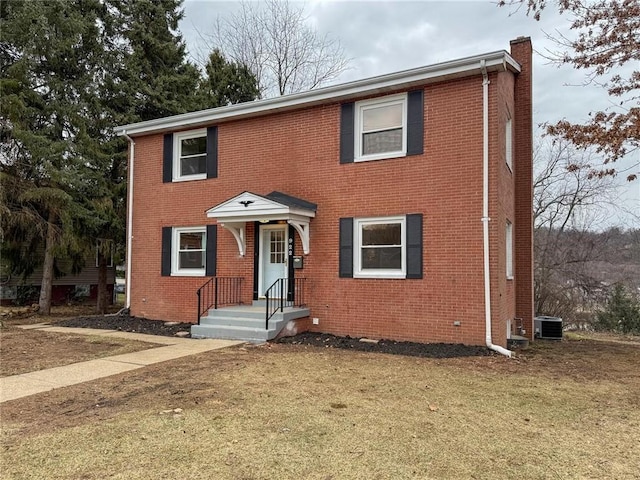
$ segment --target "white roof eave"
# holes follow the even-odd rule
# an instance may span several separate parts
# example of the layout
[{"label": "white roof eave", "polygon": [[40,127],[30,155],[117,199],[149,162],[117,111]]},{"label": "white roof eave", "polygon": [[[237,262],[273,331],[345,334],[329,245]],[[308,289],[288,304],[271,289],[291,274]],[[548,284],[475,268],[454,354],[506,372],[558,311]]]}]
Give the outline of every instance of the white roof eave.
[{"label": "white roof eave", "polygon": [[195,128],[237,119],[253,117],[326,103],[348,100],[369,94],[382,93],[404,88],[482,73],[480,64],[483,59],[489,72],[509,70],[516,73],[521,71],[520,64],[504,50],[485,54],[378,76],[346,83],[288,95],[194,112],[116,127],[114,131],[120,135],[136,136],[173,131],[179,129]]}]

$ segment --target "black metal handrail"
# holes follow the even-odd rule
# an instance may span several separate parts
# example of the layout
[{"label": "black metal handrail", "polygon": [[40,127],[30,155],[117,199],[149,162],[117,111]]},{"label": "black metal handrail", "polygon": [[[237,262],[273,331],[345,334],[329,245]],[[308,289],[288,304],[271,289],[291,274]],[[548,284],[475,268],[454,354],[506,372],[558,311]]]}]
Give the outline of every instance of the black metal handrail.
[{"label": "black metal handrail", "polygon": [[197,290],[198,304],[198,325],[200,322],[200,318],[211,308],[217,309],[218,307],[241,304],[242,285],[243,277],[212,277],[203,285]]},{"label": "black metal handrail", "polygon": [[265,292],[266,305],[265,320],[265,329],[268,329],[269,321],[278,311],[283,312],[285,308],[294,306],[299,307],[306,305],[304,285],[306,278],[297,278],[293,279],[279,278]]}]

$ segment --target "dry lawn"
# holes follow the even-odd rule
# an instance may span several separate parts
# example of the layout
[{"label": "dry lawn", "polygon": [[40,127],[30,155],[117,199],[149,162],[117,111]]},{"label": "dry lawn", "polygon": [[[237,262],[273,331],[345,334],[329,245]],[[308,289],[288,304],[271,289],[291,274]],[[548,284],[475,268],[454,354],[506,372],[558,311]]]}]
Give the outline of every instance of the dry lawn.
[{"label": "dry lawn", "polygon": [[20,374],[115,355],[123,354],[157,347],[157,344],[100,336],[90,336],[18,329],[14,327],[0,328],[0,377]]},{"label": "dry lawn", "polygon": [[640,346],[579,339],[554,343],[540,342],[513,361],[500,357],[433,360],[284,345],[226,349],[150,366],[139,370],[2,404],[2,448],[0,478],[15,479],[456,479],[637,479],[640,471]]}]

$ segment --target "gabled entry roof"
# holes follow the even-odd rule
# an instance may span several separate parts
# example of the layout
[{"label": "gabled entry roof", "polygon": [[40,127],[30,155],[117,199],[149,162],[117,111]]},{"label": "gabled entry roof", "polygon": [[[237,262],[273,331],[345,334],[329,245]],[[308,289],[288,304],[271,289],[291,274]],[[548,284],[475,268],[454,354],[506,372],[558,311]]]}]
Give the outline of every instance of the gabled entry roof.
[{"label": "gabled entry roof", "polygon": [[246,191],[213,207],[206,211],[208,217],[229,221],[249,221],[278,220],[287,219],[291,216],[300,216],[310,218],[314,217],[318,205],[280,192],[275,191],[265,196]]},{"label": "gabled entry roof", "polygon": [[238,244],[240,255],[244,256],[246,250],[245,237],[245,226],[247,222],[256,222],[267,223],[273,220],[284,220],[296,229],[300,236],[304,253],[309,254],[309,223],[311,218],[315,217],[317,205],[311,202],[276,191],[264,196],[246,191],[213,207],[206,211],[207,217],[216,219],[220,225],[230,231],[234,236]]}]

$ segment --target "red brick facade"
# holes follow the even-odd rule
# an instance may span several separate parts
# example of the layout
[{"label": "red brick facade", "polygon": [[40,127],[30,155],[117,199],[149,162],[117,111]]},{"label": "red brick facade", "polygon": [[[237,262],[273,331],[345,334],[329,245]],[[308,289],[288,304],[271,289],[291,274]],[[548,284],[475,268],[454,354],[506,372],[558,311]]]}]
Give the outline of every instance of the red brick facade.
[{"label": "red brick facade", "polygon": [[[476,74],[457,79],[429,82],[415,88],[424,89],[424,154],[405,157],[346,164],[339,163],[341,101],[335,100],[290,111],[218,122],[218,178],[182,182],[162,183],[163,133],[135,136],[131,285],[130,308],[135,316],[193,322],[197,319],[196,291],[207,279],[203,277],[160,276],[162,227],[202,226],[216,222],[205,215],[206,210],[245,191],[264,195],[276,190],[318,204],[316,216],[310,221],[310,251],[296,276],[306,278],[306,297],[312,316],[320,320],[312,329],[336,334],[428,342],[485,344],[482,205],[483,121],[482,75]],[[506,346],[507,321],[521,316],[528,332],[532,332],[531,171],[531,46],[527,40],[512,44],[512,56],[523,66],[520,75],[508,70],[489,74],[489,192],[492,334],[494,344]],[[339,219],[346,217],[380,217],[421,213],[423,220],[423,279],[385,279],[339,278]],[[240,258],[235,239],[226,229],[217,228],[217,276],[244,276],[243,299],[250,304],[253,295],[254,251],[254,224],[246,224],[246,255]],[[514,223],[515,280],[506,279],[505,221]],[[514,173],[505,163],[505,123],[510,116],[514,125]],[[296,232],[296,256],[303,252]]]}]

